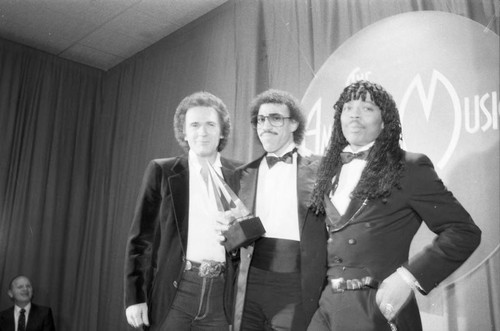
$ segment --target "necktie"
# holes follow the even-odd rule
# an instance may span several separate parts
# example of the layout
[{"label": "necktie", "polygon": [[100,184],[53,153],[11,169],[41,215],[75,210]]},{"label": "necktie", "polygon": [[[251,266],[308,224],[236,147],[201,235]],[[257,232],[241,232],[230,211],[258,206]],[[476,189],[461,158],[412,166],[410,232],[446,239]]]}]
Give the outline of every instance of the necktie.
[{"label": "necktie", "polygon": [[272,155],[266,156],[267,164],[268,162],[268,167],[271,169],[276,163],[280,162],[284,162],[288,164],[292,164],[292,156],[296,149],[293,150],[287,153],[280,157],[274,156]]},{"label": "necktie", "polygon": [[369,153],[369,149],[358,153],[345,152],[341,152],[340,154],[341,160],[343,164],[346,164],[350,162],[354,159],[356,158],[364,160],[366,160],[367,157]]},{"label": "necktie", "polygon": [[21,309],[18,321],[18,331],[25,331],[26,329],[25,313],[25,309]]}]

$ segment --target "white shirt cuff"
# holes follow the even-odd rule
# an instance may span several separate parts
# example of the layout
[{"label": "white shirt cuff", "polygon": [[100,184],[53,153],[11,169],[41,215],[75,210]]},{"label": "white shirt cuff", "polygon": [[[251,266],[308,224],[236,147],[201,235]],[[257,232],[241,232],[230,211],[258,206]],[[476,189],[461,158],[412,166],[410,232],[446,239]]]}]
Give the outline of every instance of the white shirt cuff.
[{"label": "white shirt cuff", "polygon": [[412,289],[412,290],[416,290],[422,293],[426,293],[425,292],[417,280],[407,269],[403,267],[398,267],[397,272],[401,277]]}]

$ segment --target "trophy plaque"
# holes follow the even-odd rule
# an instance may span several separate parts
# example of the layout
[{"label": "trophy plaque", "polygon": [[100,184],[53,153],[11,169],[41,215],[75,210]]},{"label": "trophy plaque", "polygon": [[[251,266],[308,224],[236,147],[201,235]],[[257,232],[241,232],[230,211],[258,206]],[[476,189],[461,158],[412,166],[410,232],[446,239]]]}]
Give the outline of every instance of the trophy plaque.
[{"label": "trophy plaque", "polygon": [[224,180],[215,170],[211,164],[207,162],[209,186],[212,188],[219,215],[218,222],[223,223],[227,229],[220,233],[227,239],[222,243],[228,252],[234,251],[236,249],[247,246],[264,234],[265,230],[261,222],[260,218],[252,215],[247,208],[235,193],[231,189]]}]

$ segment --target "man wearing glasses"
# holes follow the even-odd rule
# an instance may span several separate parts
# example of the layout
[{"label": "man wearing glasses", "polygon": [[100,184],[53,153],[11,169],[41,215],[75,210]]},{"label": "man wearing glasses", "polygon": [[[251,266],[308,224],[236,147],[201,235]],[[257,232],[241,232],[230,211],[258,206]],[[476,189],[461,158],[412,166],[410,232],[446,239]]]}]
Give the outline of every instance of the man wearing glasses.
[{"label": "man wearing glasses", "polygon": [[303,140],[305,129],[305,121],[300,104],[293,96],[286,92],[275,90],[269,90],[257,96],[251,103],[251,122],[266,153],[256,160],[241,168],[241,184],[240,197],[244,203],[256,216],[260,217],[266,233],[247,248],[241,249],[241,258],[235,312],[235,330],[306,330],[317,306],[324,283],[324,273],[326,266],[325,248],[327,235],[323,220],[318,218],[308,210],[307,205],[314,183],[319,162],[319,157],[311,155],[298,146]]}]

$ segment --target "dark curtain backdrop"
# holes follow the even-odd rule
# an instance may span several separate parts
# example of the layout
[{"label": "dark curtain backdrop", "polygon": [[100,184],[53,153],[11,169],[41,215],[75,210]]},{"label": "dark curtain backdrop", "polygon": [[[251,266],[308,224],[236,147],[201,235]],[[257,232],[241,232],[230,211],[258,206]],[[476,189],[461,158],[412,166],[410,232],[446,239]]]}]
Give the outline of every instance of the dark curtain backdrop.
[{"label": "dark curtain backdrop", "polygon": [[[122,296],[124,248],[138,190],[145,166],[150,159],[181,154],[172,130],[173,114],[178,103],[184,96],[199,90],[207,90],[221,97],[230,109],[233,126],[231,139],[223,155],[246,162],[261,153],[250,126],[247,105],[256,94],[271,87],[290,91],[300,99],[323,62],[347,39],[361,29],[383,18],[410,11],[435,10],[458,14],[470,18],[499,33],[499,4],[497,0],[376,0],[268,0],[230,0],[225,4],[107,72],[72,63],[8,41],[0,42],[0,310],[11,305],[5,291],[11,278],[20,273],[30,276],[36,289],[35,302],[53,307],[58,330],[90,331],[127,330]],[[461,294],[458,301],[444,307],[451,330],[500,330],[499,312],[500,255],[495,251],[478,269],[457,282],[449,292]]]}]

